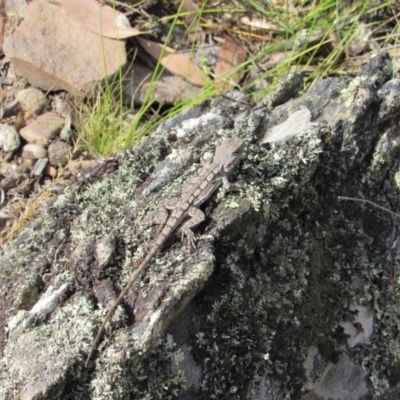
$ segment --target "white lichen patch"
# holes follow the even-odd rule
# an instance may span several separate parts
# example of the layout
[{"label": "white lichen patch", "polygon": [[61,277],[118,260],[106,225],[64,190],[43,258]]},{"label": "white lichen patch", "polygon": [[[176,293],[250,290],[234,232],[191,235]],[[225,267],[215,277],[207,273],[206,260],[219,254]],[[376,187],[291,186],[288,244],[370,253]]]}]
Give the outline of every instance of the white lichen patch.
[{"label": "white lichen patch", "polygon": [[261,144],[272,143],[278,146],[281,145],[284,140],[289,137],[302,134],[306,132],[310,133],[314,131],[317,132],[316,127],[319,124],[311,122],[311,113],[307,108],[303,108],[296,111],[289,116],[287,120],[280,124],[276,125],[269,129],[263,138]]},{"label": "white lichen patch", "polygon": [[204,114],[197,118],[194,118],[183,121],[179,128],[176,129],[176,133],[178,138],[186,138],[192,132],[200,127],[215,126],[221,123],[223,120],[221,116],[212,112]]},{"label": "white lichen patch", "polygon": [[32,308],[28,313],[30,319],[33,320],[43,319],[45,317],[54,310],[57,306],[59,302],[61,297],[65,294],[68,288],[68,283],[64,283],[59,289],[55,290],[53,288],[49,287],[47,291],[41,296],[39,300]]},{"label": "white lichen patch", "polygon": [[361,103],[364,99],[359,97],[360,95],[360,85],[368,80],[369,79],[365,76],[360,76],[353,79],[346,88],[341,91],[341,93],[342,99],[346,108],[351,108],[356,106]]},{"label": "white lichen patch", "polygon": [[37,326],[33,329],[29,328],[11,336],[6,346],[4,356],[1,360],[0,377],[0,399],[40,398],[46,392],[54,394],[52,398],[58,398],[57,393],[60,394],[63,390],[66,378],[74,369],[77,374],[84,374],[83,365],[83,353],[88,348],[94,329],[86,320],[93,311],[91,306],[83,297],[74,303],[67,305],[51,319],[48,323]]},{"label": "white lichen patch", "polygon": [[347,355],[343,356],[337,363],[327,363],[315,347],[310,347],[308,356],[304,364],[306,374],[309,381],[307,387],[311,389],[312,393],[324,399],[336,398],[343,399],[360,399],[368,394],[367,379],[368,374],[359,366],[352,362]]},{"label": "white lichen patch", "polygon": [[355,346],[367,344],[373,333],[374,329],[374,321],[373,314],[369,308],[361,305],[352,304],[349,308],[352,317],[351,321],[344,321],[339,324],[344,330],[344,333],[350,337],[347,340],[349,348],[354,348]]},{"label": "white lichen patch", "polygon": [[399,169],[394,176],[394,180],[399,192],[400,192],[400,169]]}]

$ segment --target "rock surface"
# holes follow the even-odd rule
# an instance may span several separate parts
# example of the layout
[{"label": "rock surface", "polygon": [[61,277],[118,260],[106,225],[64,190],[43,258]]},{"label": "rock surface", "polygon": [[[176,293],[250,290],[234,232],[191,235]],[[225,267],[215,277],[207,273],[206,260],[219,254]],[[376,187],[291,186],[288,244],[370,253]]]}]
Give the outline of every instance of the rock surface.
[{"label": "rock surface", "polygon": [[25,119],[28,119],[30,117],[38,115],[44,108],[47,102],[46,96],[44,94],[41,90],[34,88],[28,88],[24,89],[17,93],[16,98],[18,100],[21,107],[25,115]]},{"label": "rock surface", "polygon": [[65,90],[76,96],[80,96],[92,92],[97,85],[104,79],[113,75],[126,61],[126,57],[124,41],[105,38],[86,30],[81,23],[68,14],[62,7],[55,2],[43,0],[36,0],[28,5],[25,14],[25,18],[12,34],[6,37],[3,46],[3,51],[22,76],[26,78],[31,85],[47,91]]},{"label": "rock surface", "polygon": [[48,147],[51,140],[57,136],[60,132],[64,124],[64,119],[60,117],[53,113],[49,112],[41,115],[26,126],[20,130],[20,134],[28,143],[35,144],[42,147]]},{"label": "rock surface", "polygon": [[[2,326],[12,321],[12,332],[1,338],[0,399],[121,399],[125,398],[170,399],[269,399],[334,400],[395,399],[400,396],[398,343],[399,325],[398,288],[394,270],[399,254],[397,231],[390,213],[366,203],[340,200],[339,196],[364,197],[389,210],[399,210],[400,170],[397,162],[400,151],[400,132],[398,126],[400,84],[393,78],[389,57],[384,54],[375,57],[355,78],[325,79],[301,97],[268,111],[246,109],[244,97],[234,92],[230,99],[218,97],[194,112],[187,111],[166,122],[137,148],[103,165],[43,211],[43,215],[0,253],[2,292],[0,303]],[[208,219],[197,231],[197,250],[187,257],[184,246],[173,237],[130,291],[112,319],[88,369],[84,369],[84,359],[107,309],[130,277],[133,270],[157,235],[157,231],[147,227],[160,199],[179,196],[186,182],[194,176],[201,158],[210,159],[215,145],[227,136],[246,138],[246,152],[232,179],[246,184],[240,194],[220,192],[204,205]],[[300,133],[283,138],[279,131],[278,140],[261,146],[259,142],[296,112],[306,109]],[[39,302],[42,293],[57,293],[67,287],[53,312],[31,324],[26,312]]]},{"label": "rock surface", "polygon": [[85,173],[93,169],[101,164],[101,161],[97,160],[72,160],[68,165],[68,169],[71,173],[75,175],[81,173]]},{"label": "rock surface", "polygon": [[16,130],[13,126],[5,124],[0,124],[0,149],[2,149],[6,152],[10,152],[15,151],[19,147],[21,142],[18,134]]},{"label": "rock surface", "polygon": [[48,149],[49,155],[49,160],[51,164],[52,165],[57,167],[60,166],[64,166],[67,164],[69,155],[72,148],[72,146],[67,143],[63,141],[59,140],[54,142],[50,144]]},{"label": "rock surface", "polygon": [[44,148],[40,146],[33,144],[26,144],[22,149],[21,155],[23,158],[34,159],[44,158],[47,157],[47,150]]},{"label": "rock surface", "polygon": [[7,17],[5,10],[5,5],[3,0],[0,4],[0,54],[2,54],[2,48],[4,40],[4,36],[5,28]]},{"label": "rock surface", "polygon": [[192,84],[180,76],[173,74],[166,70],[162,71],[155,82],[152,78],[153,70],[145,63],[139,59],[135,59],[134,64],[129,64],[123,72],[123,99],[126,105],[135,103],[142,104],[148,100],[150,86],[151,88],[151,99],[162,104],[175,104],[194,97],[200,91],[199,87]]}]

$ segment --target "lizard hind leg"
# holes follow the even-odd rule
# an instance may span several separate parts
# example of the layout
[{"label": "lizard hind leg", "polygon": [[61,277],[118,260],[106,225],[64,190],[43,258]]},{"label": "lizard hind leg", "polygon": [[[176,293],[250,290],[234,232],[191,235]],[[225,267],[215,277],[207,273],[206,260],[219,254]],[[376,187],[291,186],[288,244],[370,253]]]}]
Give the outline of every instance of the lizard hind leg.
[{"label": "lizard hind leg", "polygon": [[190,254],[196,249],[196,240],[193,231],[190,229],[184,229],[186,230],[180,229],[181,241],[184,242],[186,241],[187,249],[187,253]]},{"label": "lizard hind leg", "polygon": [[205,214],[201,210],[193,206],[188,208],[188,214],[191,218],[185,222],[183,224],[179,230],[181,237],[182,241],[184,241],[186,237],[188,251],[189,254],[196,249],[196,242],[194,234],[192,230],[194,228],[198,225],[205,220]]},{"label": "lizard hind leg", "polygon": [[158,225],[159,227],[157,231],[158,235],[166,223],[168,219],[169,216],[168,211],[170,211],[174,210],[177,202],[177,200],[173,199],[164,199],[159,202],[158,207],[158,211],[155,216],[153,216],[150,220],[145,223],[145,228],[147,228],[151,226]]}]

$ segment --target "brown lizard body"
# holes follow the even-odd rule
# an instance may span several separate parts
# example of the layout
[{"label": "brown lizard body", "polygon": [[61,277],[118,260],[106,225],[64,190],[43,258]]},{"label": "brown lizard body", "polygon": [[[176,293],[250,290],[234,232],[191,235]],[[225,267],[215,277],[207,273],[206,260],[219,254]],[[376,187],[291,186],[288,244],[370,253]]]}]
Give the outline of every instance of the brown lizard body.
[{"label": "brown lizard body", "polygon": [[[230,171],[238,162],[242,154],[244,147],[244,140],[237,138],[228,138],[223,141],[221,145],[217,147],[213,162],[204,168],[196,179],[185,188],[180,199],[174,203],[170,202],[161,202],[159,206],[161,216],[165,224],[154,244],[107,313],[93,343],[86,361],[85,366],[86,367],[101,336],[107,322],[128,291],[138,278],[141,273],[151,260],[158,252],[174,231],[179,227],[182,238],[186,237],[188,241],[190,249],[195,248],[195,242],[194,235],[191,229],[198,225],[205,219],[205,215],[198,207],[204,203],[219,187],[222,183],[227,190],[231,190],[236,187],[229,183],[226,173]],[[168,219],[167,210],[173,210]],[[188,217],[192,218],[184,222]]]}]

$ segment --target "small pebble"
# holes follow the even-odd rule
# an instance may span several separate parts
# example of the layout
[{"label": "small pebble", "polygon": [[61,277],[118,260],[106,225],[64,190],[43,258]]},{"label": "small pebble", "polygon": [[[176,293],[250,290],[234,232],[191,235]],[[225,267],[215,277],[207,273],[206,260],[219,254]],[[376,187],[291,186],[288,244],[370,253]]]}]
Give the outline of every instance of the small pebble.
[{"label": "small pebble", "polygon": [[52,139],[56,137],[60,132],[64,124],[64,119],[60,117],[53,113],[46,113],[41,115],[34,120],[22,129],[20,131],[20,135],[29,143],[39,145],[43,147],[47,147]]},{"label": "small pebble", "polygon": [[44,148],[40,146],[33,144],[25,144],[27,145],[23,146],[21,155],[23,158],[30,159],[38,159],[47,157],[47,150]]},{"label": "small pebble", "polygon": [[13,126],[5,124],[0,124],[0,150],[1,148],[6,152],[12,152],[19,148],[20,144],[20,138],[16,130]]},{"label": "small pebble", "polygon": [[45,175],[46,175],[52,178],[56,178],[58,173],[57,169],[50,164],[48,163],[45,168],[44,171]]},{"label": "small pebble", "polygon": [[70,163],[69,162],[68,168],[71,173],[75,175],[81,172],[84,172],[90,170],[94,168],[100,164],[100,161],[96,160],[75,160]]},{"label": "small pebble", "polygon": [[48,150],[49,152],[49,160],[51,165],[56,166],[64,166],[67,164],[72,146],[65,142],[60,140],[61,141],[56,141],[51,143]]}]

